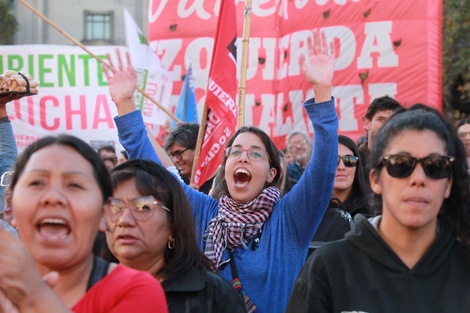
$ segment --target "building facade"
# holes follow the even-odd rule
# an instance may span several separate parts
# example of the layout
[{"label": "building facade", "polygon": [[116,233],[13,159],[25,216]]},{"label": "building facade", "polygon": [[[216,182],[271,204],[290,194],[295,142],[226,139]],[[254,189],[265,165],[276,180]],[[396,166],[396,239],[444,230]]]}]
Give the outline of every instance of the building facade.
[{"label": "building facade", "polygon": [[[64,32],[84,45],[126,45],[126,39],[124,17],[124,7],[132,15],[145,35],[147,31],[148,11],[149,0],[26,0],[32,7],[47,18]],[[14,44],[51,44],[64,45],[73,44],[73,42],[54,28],[19,1],[13,1],[12,10],[20,26],[14,38]]]}]

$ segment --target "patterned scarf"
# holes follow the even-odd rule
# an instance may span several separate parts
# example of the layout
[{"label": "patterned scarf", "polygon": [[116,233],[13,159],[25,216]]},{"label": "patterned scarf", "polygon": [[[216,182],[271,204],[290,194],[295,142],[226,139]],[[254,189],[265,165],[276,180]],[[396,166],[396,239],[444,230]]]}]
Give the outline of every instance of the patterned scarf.
[{"label": "patterned scarf", "polygon": [[267,218],[271,215],[274,206],[280,198],[280,192],[278,188],[272,186],[263,190],[258,197],[251,201],[246,203],[240,203],[225,195],[220,198],[218,215],[210,221],[207,229],[204,235],[206,242],[205,255],[215,264],[215,268],[218,268],[223,251],[227,248],[232,249],[242,245],[245,250],[247,248],[246,244],[262,227]]}]

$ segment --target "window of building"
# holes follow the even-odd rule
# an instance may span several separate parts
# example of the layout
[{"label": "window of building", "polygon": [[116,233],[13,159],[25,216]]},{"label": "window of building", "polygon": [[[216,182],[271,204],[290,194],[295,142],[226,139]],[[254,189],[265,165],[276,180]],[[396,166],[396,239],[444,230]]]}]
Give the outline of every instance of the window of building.
[{"label": "window of building", "polygon": [[85,36],[84,43],[107,44],[112,44],[114,40],[114,14],[112,11],[106,12],[98,12],[84,11],[85,27]]}]

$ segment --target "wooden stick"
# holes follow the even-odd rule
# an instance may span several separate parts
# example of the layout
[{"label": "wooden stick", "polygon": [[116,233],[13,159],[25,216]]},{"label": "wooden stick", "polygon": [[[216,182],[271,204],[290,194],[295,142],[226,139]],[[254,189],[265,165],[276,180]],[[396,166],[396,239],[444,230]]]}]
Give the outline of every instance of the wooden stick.
[{"label": "wooden stick", "polygon": [[192,172],[191,170],[190,184],[194,185],[195,184],[194,180],[194,176],[197,169],[201,151],[207,123],[208,112],[209,110],[206,104],[204,103],[203,111],[200,125],[198,135],[195,151],[193,161]]},{"label": "wooden stick", "polygon": [[[26,2],[23,0],[19,0],[23,5],[29,9],[64,36],[82,49],[95,59],[100,63],[104,65],[108,69],[110,69],[110,66],[100,58],[97,56],[78,41],[72,37],[68,34],[46,17]],[[164,107],[157,101],[136,85],[136,90],[142,94],[146,98],[156,105],[169,116],[178,123],[181,122],[180,120]]]},{"label": "wooden stick", "polygon": [[248,62],[249,43],[251,22],[252,0],[246,0],[245,3],[244,29],[243,30],[242,46],[241,65],[238,92],[238,112],[237,129],[243,126],[245,122],[245,105],[246,83],[246,78]]}]

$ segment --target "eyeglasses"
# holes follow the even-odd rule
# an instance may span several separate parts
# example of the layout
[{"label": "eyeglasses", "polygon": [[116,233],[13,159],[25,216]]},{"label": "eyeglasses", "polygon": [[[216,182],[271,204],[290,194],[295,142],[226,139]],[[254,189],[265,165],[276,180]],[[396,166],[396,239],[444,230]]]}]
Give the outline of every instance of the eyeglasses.
[{"label": "eyeglasses", "polygon": [[0,178],[0,186],[1,186],[5,187],[10,185],[11,183],[12,178],[14,173],[13,171],[7,171],[3,173]]},{"label": "eyeglasses", "polygon": [[356,167],[359,157],[352,155],[346,155],[344,156],[338,156],[338,160],[337,165],[339,165],[341,159],[343,162],[344,166],[349,167]]},{"label": "eyeglasses", "polygon": [[155,200],[153,196],[145,196],[132,199],[130,202],[126,203],[119,199],[111,198],[111,203],[109,207],[108,215],[109,219],[113,222],[117,222],[123,213],[124,209],[127,207],[130,211],[133,217],[137,220],[143,221],[147,219],[152,216],[153,210],[155,205],[163,209],[168,212],[172,211],[166,207]]},{"label": "eyeglasses", "polygon": [[256,161],[261,160],[267,157],[267,152],[259,148],[241,149],[243,148],[237,147],[230,147],[225,150],[226,157],[229,158],[240,158],[243,153],[243,152],[247,152],[249,159]]},{"label": "eyeglasses", "polygon": [[383,157],[381,164],[385,166],[389,175],[396,178],[404,178],[410,176],[419,162],[422,166],[424,171],[427,176],[433,179],[441,179],[449,177],[451,173],[452,164],[455,158],[450,156],[432,155],[422,158],[417,158],[407,155],[402,155],[398,154],[396,155],[387,155]]},{"label": "eyeglasses", "polygon": [[308,143],[307,142],[306,140],[301,140],[297,141],[290,143],[291,146],[304,146]]},{"label": "eyeglasses", "polygon": [[181,160],[182,156],[183,153],[189,149],[190,148],[187,148],[183,150],[177,150],[171,153],[171,151],[169,154],[171,158],[174,158],[178,160]]},{"label": "eyeglasses", "polygon": [[458,132],[458,134],[459,138],[463,139],[470,135],[470,131],[466,131],[468,132]]}]

